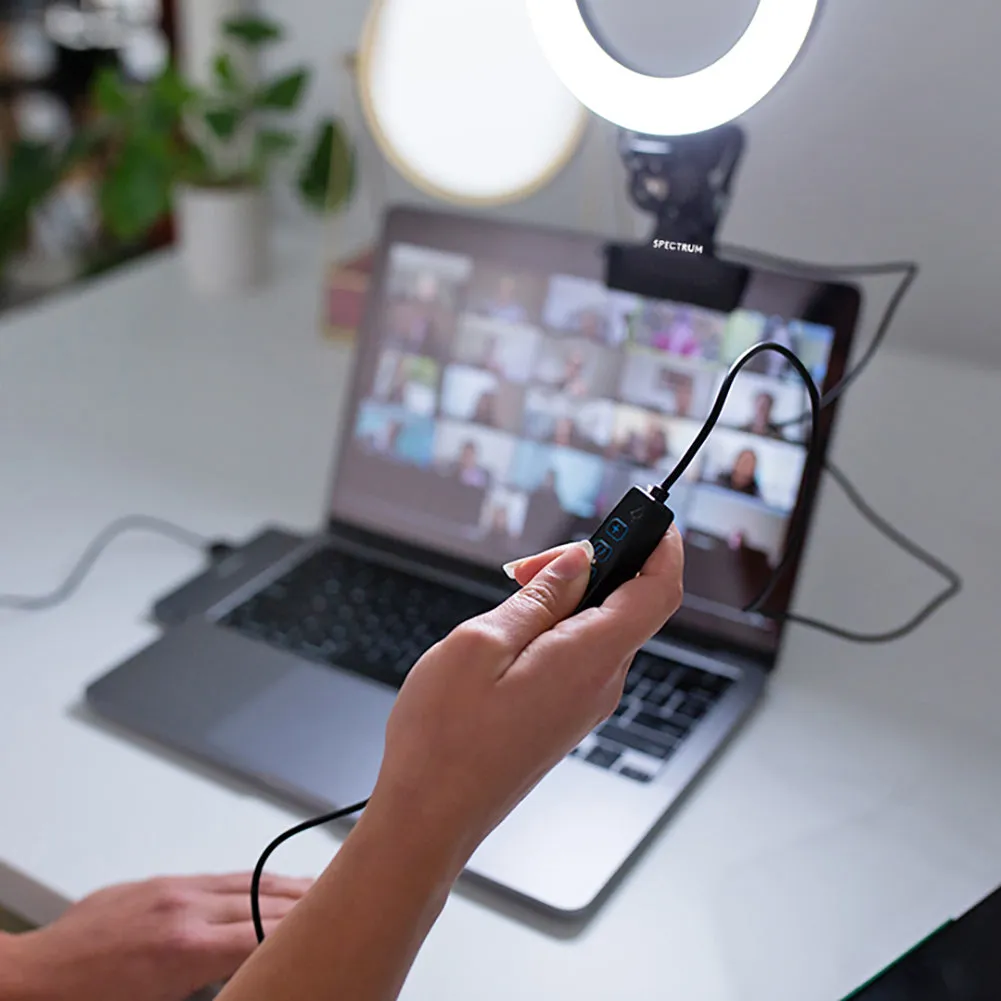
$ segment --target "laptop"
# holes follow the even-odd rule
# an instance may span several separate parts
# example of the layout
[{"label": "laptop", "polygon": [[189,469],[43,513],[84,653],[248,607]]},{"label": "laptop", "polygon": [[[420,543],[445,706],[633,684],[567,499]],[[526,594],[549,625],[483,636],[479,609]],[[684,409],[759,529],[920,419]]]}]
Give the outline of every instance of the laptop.
[{"label": "laptop", "polygon": [[[567,540],[589,537],[630,485],[660,482],[704,422],[729,362],[763,337],[791,344],[822,385],[832,386],[843,374],[860,304],[858,290],[749,268],[735,298],[732,283],[693,282],[689,302],[672,254],[662,255],[665,297],[639,293],[605,284],[607,250],[596,236],[400,207],[386,216],[355,359],[323,530],[310,539],[271,527],[159,605],[162,638],[88,687],[87,702],[103,718],[258,784],[318,813],[368,797],[382,759],[384,727],[399,686],[420,655],[459,623],[496,605],[514,589],[501,565]],[[744,613],[782,557],[793,516],[810,519],[820,472],[818,456],[808,462],[803,425],[783,425],[808,409],[806,393],[782,358],[764,354],[739,377],[715,433],[670,499],[686,543],[686,597],[681,611],[634,660],[618,710],[553,770],[474,854],[467,873],[554,915],[579,916],[598,906],[617,876],[759,701],[778,657],[783,630],[771,615]],[[779,614],[791,601],[797,560],[767,606]],[[822,420],[825,448],[834,418],[833,406]],[[722,266],[706,258],[703,276]],[[712,307],[714,287],[727,301]]]}]

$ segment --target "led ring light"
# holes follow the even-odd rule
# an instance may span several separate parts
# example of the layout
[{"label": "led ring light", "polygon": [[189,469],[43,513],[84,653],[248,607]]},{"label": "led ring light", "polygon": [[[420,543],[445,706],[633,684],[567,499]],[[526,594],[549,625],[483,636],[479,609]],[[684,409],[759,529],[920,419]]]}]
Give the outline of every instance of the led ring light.
[{"label": "led ring light", "polygon": [[752,21],[736,44],[715,63],[688,75],[666,78],[644,75],[622,65],[604,50],[592,34],[576,0],[526,0],[530,17],[543,50],[556,73],[577,99],[594,113],[630,131],[660,136],[681,136],[709,130],[737,118],[767,95],[788,71],[807,38],[820,0],[760,0]]}]

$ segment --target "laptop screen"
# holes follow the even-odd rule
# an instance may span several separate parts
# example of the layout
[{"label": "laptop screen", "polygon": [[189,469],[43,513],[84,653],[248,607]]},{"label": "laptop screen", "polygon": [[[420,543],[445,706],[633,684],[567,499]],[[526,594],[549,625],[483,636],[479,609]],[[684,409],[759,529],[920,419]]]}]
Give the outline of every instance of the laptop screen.
[{"label": "laptop screen", "polygon": [[[567,236],[562,254],[558,235],[527,232],[517,253],[517,229],[479,220],[457,223],[451,240],[433,239],[435,227],[415,227],[387,240],[365,330],[334,492],[334,513],[369,528],[491,568],[571,539],[588,538],[629,486],[661,482],[702,426],[730,363],[750,345],[765,338],[787,345],[801,357],[821,387],[829,378],[836,339],[835,326],[801,318],[806,304],[816,300],[816,284],[755,274],[739,308],[728,312],[611,289],[602,282],[598,242]],[[783,554],[791,518],[803,493],[808,422],[786,425],[810,408],[805,388],[782,356],[765,354],[755,358],[736,382],[715,432],[669,500],[686,543],[686,609],[702,627],[729,623],[744,641],[759,634],[765,648],[778,633],[770,619],[741,612],[763,587]],[[467,249],[461,238],[464,226],[477,232]]]}]

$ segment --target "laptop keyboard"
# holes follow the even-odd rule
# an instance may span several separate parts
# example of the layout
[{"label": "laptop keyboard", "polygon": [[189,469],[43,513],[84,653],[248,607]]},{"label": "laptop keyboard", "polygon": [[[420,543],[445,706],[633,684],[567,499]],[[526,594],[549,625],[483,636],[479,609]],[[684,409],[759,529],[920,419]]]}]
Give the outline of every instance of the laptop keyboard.
[{"label": "laptop keyboard", "polygon": [[735,682],[730,678],[644,652],[638,654],[627,677],[623,698],[612,717],[591,734],[572,752],[573,756],[599,768],[608,769],[639,782],[650,782],[701,721]]},{"label": "laptop keyboard", "polygon": [[[323,664],[338,667],[398,688],[423,653],[461,623],[492,608],[494,602],[324,547],[227,614],[220,623],[247,636]],[[649,782],[733,682],[729,678],[641,652],[629,672],[622,701],[612,718],[585,739],[572,754],[580,760],[639,782]]]},{"label": "laptop keyboard", "polygon": [[491,609],[496,603],[331,549],[320,549],[272,584],[229,613],[221,622],[247,635],[315,661],[343,668],[398,688],[421,655],[463,621]]}]

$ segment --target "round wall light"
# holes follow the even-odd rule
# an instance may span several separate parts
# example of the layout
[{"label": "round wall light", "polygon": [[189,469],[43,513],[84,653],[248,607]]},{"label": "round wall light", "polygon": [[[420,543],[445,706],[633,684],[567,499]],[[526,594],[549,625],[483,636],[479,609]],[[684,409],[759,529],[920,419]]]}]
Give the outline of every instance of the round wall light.
[{"label": "round wall light", "polygon": [[594,37],[577,0],[527,0],[529,15],[541,47],[555,72],[572,94],[595,114],[633,132],[664,136],[681,136],[710,130],[733,120],[764,98],[789,70],[808,37],[820,0],[760,0],[752,21],[735,45],[714,63],[693,73],[675,77],[651,77],[628,68],[611,56]]},{"label": "round wall light", "polygon": [[374,0],[366,24],[358,58],[358,81],[362,108],[375,140],[385,158],[414,186],[440,199],[472,206],[499,205],[523,199],[543,187],[560,172],[580,145],[590,116],[556,75],[535,39],[524,3],[503,0]]}]

